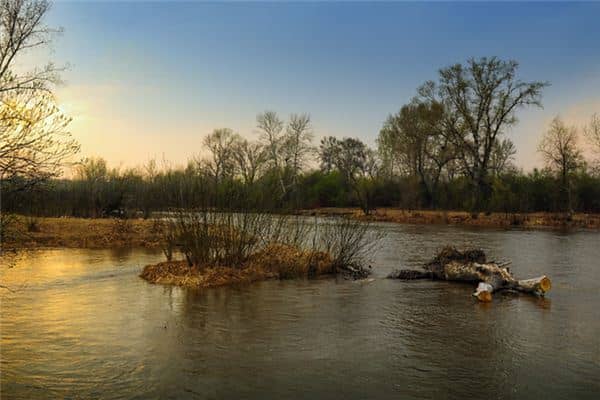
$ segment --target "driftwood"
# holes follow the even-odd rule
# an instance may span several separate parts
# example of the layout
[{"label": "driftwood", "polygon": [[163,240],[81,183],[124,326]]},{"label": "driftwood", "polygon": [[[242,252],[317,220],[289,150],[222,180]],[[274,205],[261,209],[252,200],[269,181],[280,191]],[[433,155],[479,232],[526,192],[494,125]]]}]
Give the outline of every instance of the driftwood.
[{"label": "driftwood", "polygon": [[551,280],[545,276],[523,280],[517,280],[510,272],[508,266],[509,262],[501,263],[492,261],[488,262],[484,252],[480,250],[467,250],[462,252],[452,247],[446,247],[431,261],[424,266],[423,270],[398,270],[391,273],[387,278],[404,280],[425,279],[466,282],[478,284],[476,291],[472,294],[480,301],[488,302],[492,300],[492,293],[503,290],[512,290],[540,296],[544,296],[551,288]]}]

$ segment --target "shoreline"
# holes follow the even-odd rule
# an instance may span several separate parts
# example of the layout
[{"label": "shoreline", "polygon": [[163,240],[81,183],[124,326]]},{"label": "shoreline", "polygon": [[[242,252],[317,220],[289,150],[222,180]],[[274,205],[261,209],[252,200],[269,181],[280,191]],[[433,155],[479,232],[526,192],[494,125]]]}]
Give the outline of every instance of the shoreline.
[{"label": "shoreline", "polygon": [[[164,242],[156,221],[151,219],[115,219],[111,218],[93,219],[70,217],[34,217],[18,216],[17,228],[21,233],[18,239],[2,243],[3,249],[16,248],[36,248],[43,247],[66,248],[95,248],[99,249],[127,247],[160,248]],[[569,221],[561,213],[484,213],[472,214],[465,211],[448,211],[410,210],[391,208],[381,208],[366,216],[357,208],[318,208],[297,211],[297,215],[325,217],[346,217],[362,221],[385,222],[404,224],[452,225],[459,226],[502,228],[516,228],[536,230],[561,229],[583,229],[600,230],[600,214],[574,213]]]},{"label": "shoreline", "polygon": [[321,217],[342,216],[364,221],[381,222],[389,222],[401,224],[452,225],[461,226],[471,226],[497,228],[522,228],[534,230],[561,229],[600,229],[600,214],[573,213],[570,220],[562,213],[537,212],[533,213],[472,213],[465,211],[433,210],[412,210],[393,208],[380,208],[373,211],[371,215],[364,215],[359,208],[318,208],[316,209],[300,210],[298,214],[308,216],[317,216]]},{"label": "shoreline", "polygon": [[129,219],[125,220],[108,218],[100,218],[92,219],[72,217],[35,217],[17,216],[16,229],[20,232],[18,238],[1,244],[4,249],[15,248],[19,249],[42,248],[79,248],[102,249],[131,247],[152,248],[160,248],[163,241],[159,228],[152,219]]}]

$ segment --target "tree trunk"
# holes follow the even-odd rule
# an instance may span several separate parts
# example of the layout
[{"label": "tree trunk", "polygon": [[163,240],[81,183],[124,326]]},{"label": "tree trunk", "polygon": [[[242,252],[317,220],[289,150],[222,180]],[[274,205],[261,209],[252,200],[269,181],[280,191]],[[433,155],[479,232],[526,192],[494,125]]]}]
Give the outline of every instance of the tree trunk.
[{"label": "tree trunk", "polygon": [[391,273],[388,278],[405,280],[420,279],[427,279],[475,283],[479,284],[473,294],[479,301],[488,302],[492,300],[492,294],[497,291],[506,290],[512,290],[540,296],[544,296],[551,288],[551,280],[545,276],[523,280],[516,280],[506,266],[510,263],[499,264],[495,262],[486,262],[483,252],[476,250],[460,252],[453,248],[445,248],[437,257],[425,266],[423,271],[415,270],[399,270]]}]

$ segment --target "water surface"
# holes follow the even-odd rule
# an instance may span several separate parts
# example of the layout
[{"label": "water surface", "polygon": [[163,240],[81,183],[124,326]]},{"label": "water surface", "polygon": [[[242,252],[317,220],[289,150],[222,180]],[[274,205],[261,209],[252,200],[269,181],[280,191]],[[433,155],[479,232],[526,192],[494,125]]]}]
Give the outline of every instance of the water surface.
[{"label": "water surface", "polygon": [[[348,398],[536,398],[557,399],[600,398],[600,232],[507,231],[440,226],[380,224],[374,228],[389,233],[372,261],[375,279],[371,284],[331,279],[312,281],[270,281],[239,288],[224,288],[199,291],[148,284],[137,276],[143,266],[162,259],[161,253],[143,250],[42,250],[24,254],[10,270],[3,259],[0,281],[16,292],[1,291],[1,398],[14,399],[60,398],[204,398]],[[549,274],[554,285],[547,299],[510,295],[496,295],[492,304],[480,304],[471,299],[472,286],[442,282],[404,282],[381,279],[395,267],[418,267],[444,243],[480,246],[494,259],[512,259],[514,272],[519,278]]]}]

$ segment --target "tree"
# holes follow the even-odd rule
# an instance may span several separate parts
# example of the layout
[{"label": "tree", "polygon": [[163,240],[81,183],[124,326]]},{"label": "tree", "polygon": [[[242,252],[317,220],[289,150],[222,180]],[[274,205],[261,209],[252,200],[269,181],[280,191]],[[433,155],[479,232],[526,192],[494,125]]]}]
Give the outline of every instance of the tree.
[{"label": "tree", "polygon": [[514,168],[512,162],[516,153],[516,150],[513,142],[509,139],[504,139],[502,140],[497,140],[492,150],[490,161],[490,168],[492,172],[495,176],[499,176],[504,173]]},{"label": "tree", "polygon": [[274,111],[267,111],[257,116],[257,126],[261,132],[260,141],[264,145],[270,169],[279,183],[282,199],[286,197],[292,188],[297,188],[299,174],[305,167],[308,157],[313,151],[311,144],[313,136],[310,118],[308,114],[292,114],[286,125]]},{"label": "tree", "polygon": [[494,57],[476,59],[469,59],[465,65],[458,64],[439,70],[439,82],[428,81],[419,90],[420,97],[431,101],[439,101],[444,107],[444,132],[457,150],[457,154],[464,170],[469,176],[475,187],[476,209],[483,209],[492,193],[489,179],[490,163],[495,145],[506,130],[517,123],[516,110],[529,105],[541,106],[541,93],[543,88],[549,84],[545,82],[526,82],[516,78],[518,66],[516,61],[505,61]]},{"label": "tree", "polygon": [[280,186],[282,196],[285,196],[287,191],[283,176],[281,154],[281,149],[283,142],[283,133],[284,123],[274,111],[265,111],[257,116],[257,126],[261,133],[259,138],[265,147],[267,154],[267,158],[271,168],[275,173]]},{"label": "tree", "polygon": [[438,187],[442,172],[446,165],[455,158],[455,151],[447,136],[443,134],[443,118],[444,110],[442,104],[435,102],[420,102],[416,100],[411,103],[402,107],[398,113],[389,117],[380,131],[378,142],[380,153],[388,155],[388,160],[393,160],[396,169],[404,171],[418,180],[427,206],[434,206]]},{"label": "tree", "polygon": [[235,170],[235,161],[234,154],[235,144],[242,139],[230,129],[225,128],[216,129],[210,134],[204,138],[203,143],[210,152],[210,157],[206,160],[205,165],[209,173],[213,177],[216,188],[224,179],[233,177]]},{"label": "tree", "polygon": [[588,125],[584,129],[584,133],[587,139],[589,144],[591,145],[592,149],[596,156],[596,167],[599,172],[600,170],[600,115],[596,113],[592,116]]},{"label": "tree", "polygon": [[0,179],[3,184],[3,190],[5,194],[12,191],[21,191],[30,189],[50,179],[61,175],[63,162],[79,151],[79,145],[66,130],[71,118],[64,116],[54,104],[50,96],[42,93],[23,92],[17,95],[0,96]]},{"label": "tree", "polygon": [[542,155],[549,169],[558,173],[561,184],[561,200],[565,211],[572,212],[571,190],[570,179],[572,174],[582,163],[583,159],[580,151],[578,147],[578,133],[576,128],[567,126],[564,123],[559,117],[555,117],[551,123],[549,129],[543,137],[539,145],[538,150]]},{"label": "tree", "polygon": [[80,200],[85,206],[86,216],[95,217],[100,217],[106,202],[104,190],[104,187],[109,178],[109,172],[106,161],[103,158],[95,157],[85,159],[75,167],[75,177],[82,189],[81,191],[82,197]]},{"label": "tree", "polygon": [[236,165],[236,169],[241,176],[245,185],[252,185],[262,174],[267,158],[267,154],[265,148],[260,143],[252,142],[244,139],[234,143],[233,155]]},{"label": "tree", "polygon": [[338,146],[338,139],[332,136],[328,136],[321,139],[319,150],[320,168],[325,173],[330,173],[335,169]]},{"label": "tree", "polygon": [[364,213],[367,215],[373,210],[373,200],[376,181],[380,168],[380,164],[375,152],[358,139],[346,138],[339,140],[334,137],[326,137],[321,141],[320,152],[322,165],[331,167],[340,172],[346,183],[354,193],[359,204]]},{"label": "tree", "polygon": [[48,63],[42,67],[37,67],[22,73],[16,73],[13,67],[15,63],[24,52],[38,48],[47,47],[51,42],[53,37],[61,32],[61,29],[57,29],[46,26],[43,21],[51,6],[50,2],[46,0],[0,0],[0,93],[4,94],[14,91],[49,91],[50,87],[59,80],[59,73],[63,68],[58,68],[52,63]]},{"label": "tree", "polygon": [[58,69],[51,63],[20,73],[15,72],[15,64],[24,53],[50,44],[53,35],[61,31],[46,26],[43,21],[50,7],[50,2],[43,0],[0,0],[0,176],[5,194],[9,191],[21,191],[30,189],[50,179],[60,175],[62,164],[79,151],[79,147],[66,130],[70,120],[61,113],[54,103],[54,99],[51,93],[52,85],[58,81]]},{"label": "tree", "polygon": [[310,117],[308,114],[292,114],[288,123],[286,130],[286,134],[283,143],[283,152],[285,164],[291,174],[292,186],[296,186],[298,176],[304,167],[308,157],[313,151],[312,143],[313,135]]}]

